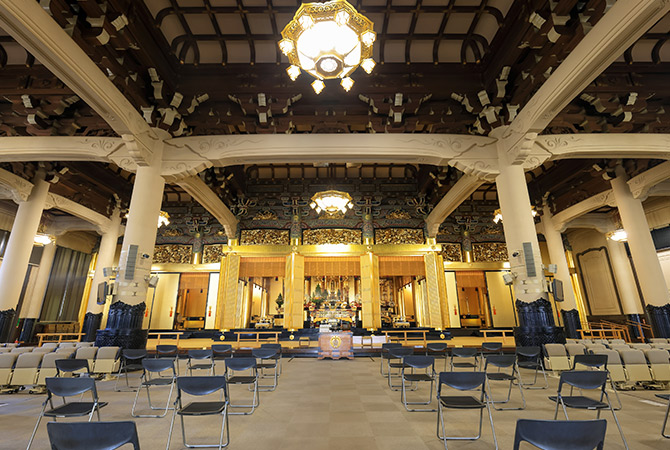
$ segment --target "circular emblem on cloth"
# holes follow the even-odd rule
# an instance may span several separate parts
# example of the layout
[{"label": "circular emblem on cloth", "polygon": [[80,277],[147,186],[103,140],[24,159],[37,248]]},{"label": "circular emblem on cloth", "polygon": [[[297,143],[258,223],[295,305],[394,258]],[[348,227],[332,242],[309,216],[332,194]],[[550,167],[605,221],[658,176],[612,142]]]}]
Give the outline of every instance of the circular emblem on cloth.
[{"label": "circular emblem on cloth", "polygon": [[331,336],[330,343],[331,347],[335,349],[340,347],[342,342],[341,338],[338,336],[333,336],[332,338]]}]

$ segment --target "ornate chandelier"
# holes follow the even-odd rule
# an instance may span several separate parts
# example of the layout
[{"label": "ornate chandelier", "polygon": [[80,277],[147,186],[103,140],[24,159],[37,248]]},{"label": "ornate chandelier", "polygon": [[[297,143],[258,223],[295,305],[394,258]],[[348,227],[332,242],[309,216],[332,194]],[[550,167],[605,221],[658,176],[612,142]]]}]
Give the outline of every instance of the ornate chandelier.
[{"label": "ornate chandelier", "polygon": [[329,190],[316,193],[311,200],[310,206],[319,214],[323,211],[329,214],[334,214],[338,212],[346,213],[347,209],[353,208],[352,198],[348,193],[335,190]]},{"label": "ornate chandelier", "polygon": [[283,38],[279,43],[279,48],[288,58],[291,64],[286,71],[293,82],[300,74],[302,69],[317,78],[311,85],[318,95],[325,87],[323,80],[339,78],[341,86],[348,92],[355,82],[349,76],[360,65],[369,75],[376,64],[372,58],[372,47],[377,35],[373,30],[373,24],[368,18],[357,12],[355,8],[345,0],[335,0],[323,3],[303,3],[294,16],[281,33]]}]

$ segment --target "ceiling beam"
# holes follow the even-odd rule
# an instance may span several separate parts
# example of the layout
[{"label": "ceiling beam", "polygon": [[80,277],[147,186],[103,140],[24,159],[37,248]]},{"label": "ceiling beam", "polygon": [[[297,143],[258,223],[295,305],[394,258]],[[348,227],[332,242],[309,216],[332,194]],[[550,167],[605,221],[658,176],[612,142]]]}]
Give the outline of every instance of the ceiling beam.
[{"label": "ceiling beam", "polygon": [[427,231],[429,237],[436,237],[440,226],[448,216],[475,192],[485,181],[474,176],[466,174],[461,177],[450,189],[434,208],[429,215],[425,219]]},{"label": "ceiling beam", "polygon": [[186,178],[181,179],[177,184],[189,194],[194,199],[199,203],[222,224],[229,240],[236,238],[238,220],[235,216],[221,200],[199,176],[191,176]]}]

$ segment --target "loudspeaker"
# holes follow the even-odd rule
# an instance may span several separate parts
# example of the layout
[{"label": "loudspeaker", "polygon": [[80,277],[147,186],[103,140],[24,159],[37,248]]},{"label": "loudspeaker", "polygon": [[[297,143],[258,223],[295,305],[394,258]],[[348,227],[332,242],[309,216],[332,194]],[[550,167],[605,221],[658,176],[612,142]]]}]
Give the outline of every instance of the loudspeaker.
[{"label": "loudspeaker", "polygon": [[148,281],[148,286],[152,288],[156,288],[157,284],[158,284],[159,278],[158,276],[151,276]]},{"label": "loudspeaker", "polygon": [[507,285],[512,285],[513,283],[514,277],[509,273],[504,273],[503,276],[504,284]]},{"label": "loudspeaker", "polygon": [[554,298],[556,302],[560,302],[564,301],[564,299],[563,284],[561,280],[555,279],[554,279],[551,284],[552,288],[552,292],[554,296]]},{"label": "loudspeaker", "polygon": [[107,292],[108,286],[107,282],[102,282],[98,284],[97,293],[97,304],[102,305],[104,305],[106,301]]}]

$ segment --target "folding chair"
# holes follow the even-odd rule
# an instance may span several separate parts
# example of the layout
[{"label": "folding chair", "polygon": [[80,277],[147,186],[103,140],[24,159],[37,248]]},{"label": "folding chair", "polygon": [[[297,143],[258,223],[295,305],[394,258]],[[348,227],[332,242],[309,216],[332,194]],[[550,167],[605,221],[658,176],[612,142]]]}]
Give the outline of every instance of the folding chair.
[{"label": "folding chair", "polygon": [[[559,405],[562,407],[566,420],[569,420],[567,412],[567,408],[583,409],[590,410],[597,410],[597,418],[600,418],[600,411],[603,409],[610,409],[626,449],[629,448],[615,412],[612,406],[606,389],[607,379],[608,375],[606,371],[592,370],[586,371],[566,371],[562,373],[560,378],[557,392],[557,396],[551,396],[548,398],[556,403],[554,419],[555,421],[558,415]],[[564,384],[583,390],[600,390],[600,399],[595,399],[581,395],[574,396],[572,395],[566,396],[562,394]]]},{"label": "folding chair", "polygon": [[[612,378],[608,369],[608,355],[594,354],[592,355],[576,355],[573,361],[573,365],[572,370],[601,370],[608,373],[608,380],[615,394],[618,403],[618,407],[613,409],[616,411],[622,409],[622,404],[616,389]],[[573,390],[571,388],[571,396]]]},{"label": "folding chair", "polygon": [[[197,376],[193,377],[177,377],[177,397],[174,404],[174,411],[171,422],[166,450],[169,450],[175,418],[178,414],[180,416],[183,442],[183,445],[190,448],[217,447],[220,449],[227,446],[230,440],[228,420],[228,408],[230,407],[226,376]],[[219,444],[188,444],[185,431],[184,416],[193,416],[220,415],[222,416],[222,423]],[[202,396],[212,394],[220,390],[221,392],[221,401],[191,402],[184,406],[182,400],[183,393],[193,396]],[[226,440],[224,445],[223,436],[227,429]]]},{"label": "folding chair", "polygon": [[53,352],[55,349],[55,347],[47,347],[43,346],[41,347],[37,347],[33,349],[31,353],[41,353],[43,354]]},{"label": "folding chair", "polygon": [[646,358],[649,362],[653,380],[660,383],[666,384],[670,382],[670,356],[668,351],[659,349],[649,349],[644,351]]},{"label": "folding chair", "polygon": [[480,362],[484,362],[483,361],[486,355],[493,354],[502,354],[502,342],[483,342],[480,353]]},{"label": "folding chair", "polygon": [[179,350],[177,345],[166,344],[168,345],[157,345],[155,350],[156,350],[155,358],[172,358],[175,363],[175,368],[178,376],[180,374],[179,367],[179,356],[178,354]]},{"label": "folding chair", "polygon": [[11,379],[9,383],[11,386],[15,386],[17,391],[23,387],[21,386],[34,385],[36,382],[37,374],[44,355],[43,353],[25,353],[18,356]]},{"label": "folding chair", "polygon": [[388,375],[388,371],[385,374],[384,369],[385,365],[388,370],[388,366],[389,359],[397,359],[395,358],[391,358],[388,352],[388,349],[402,347],[402,344],[398,343],[383,343],[381,347],[380,362],[380,374],[385,377],[389,376]]},{"label": "folding chair", "polygon": [[[233,352],[232,345],[228,344],[213,344],[211,347],[213,355],[213,374],[216,375],[216,361],[226,361],[224,360],[233,357]],[[224,376],[225,374],[225,363],[224,365]]]},{"label": "folding chair", "polygon": [[79,359],[79,360],[83,359],[88,361],[88,366],[91,371],[94,367],[95,358],[99,347],[81,347],[76,350],[75,355],[75,359]]},{"label": "folding chair", "polygon": [[587,354],[586,353],[586,347],[584,344],[580,343],[569,344],[565,343],[565,348],[570,359],[572,359],[577,355]]},{"label": "folding chair", "polygon": [[131,421],[123,422],[94,422],[60,423],[53,422],[47,423],[47,430],[52,450],[113,450],[128,444],[132,444],[134,450],[140,450],[139,440],[135,423]]},{"label": "folding chair", "polygon": [[[402,358],[401,379],[402,379],[401,400],[406,410],[410,412],[435,412],[437,409],[421,409],[408,407],[408,405],[430,405],[432,401],[433,387],[435,379],[435,372],[434,368],[435,358],[431,356],[415,355],[409,355]],[[410,402],[407,398],[407,382],[411,385],[417,384],[413,390],[417,390],[419,382],[430,382],[430,388],[428,396],[428,401],[418,401]]]},{"label": "folding chair", "polygon": [[16,360],[19,355],[15,353],[5,353],[0,355],[0,386],[4,386],[8,385],[12,375],[13,370]]},{"label": "folding chair", "polygon": [[276,349],[277,353],[273,359],[277,360],[278,366],[278,376],[281,376],[282,370],[282,366],[281,362],[282,356],[282,348],[281,344],[277,343],[263,343],[265,344],[261,344],[261,348],[267,348]]},{"label": "folding chair", "polygon": [[[488,355],[485,360],[484,371],[486,375],[486,380],[490,402],[496,410],[522,410],[526,408],[526,403],[521,384],[518,377],[516,359],[516,355]],[[490,381],[505,381],[509,382],[508,392],[506,400],[493,400],[493,395]],[[496,407],[496,403],[506,404],[510,402],[512,387],[515,383],[518,386],[522,401],[522,407],[510,408],[500,408]],[[488,372],[489,366],[496,368],[498,372]],[[512,372],[507,373],[500,370],[503,369],[508,369]]]},{"label": "folding chair", "polygon": [[665,432],[668,420],[668,417],[670,413],[670,394],[656,394],[656,397],[667,400],[668,402],[668,406],[666,410],[665,416],[661,431],[661,435],[665,438],[666,438],[670,439],[670,434],[666,434],[666,432]]},{"label": "folding chair", "polygon": [[214,368],[213,353],[211,349],[192,349],[187,351],[188,358],[187,367],[191,376],[193,375],[192,370],[210,370],[210,375],[214,375]]},{"label": "folding chair", "polygon": [[[450,370],[453,371],[454,367],[461,368],[472,368],[475,372],[480,366],[478,353],[476,348],[457,347],[451,349],[451,353]],[[462,359],[469,359],[474,358],[474,362],[466,361],[462,361]],[[460,361],[456,362],[457,357]]]},{"label": "folding chair", "polygon": [[90,377],[91,373],[89,367],[88,360],[84,359],[57,359],[55,363],[57,370],[57,377],[62,377],[85,376]]},{"label": "folding chair", "polygon": [[570,369],[570,362],[564,345],[556,343],[548,343],[543,345],[545,357],[545,367],[553,371],[561,371]]},{"label": "folding chair", "polygon": [[446,343],[438,342],[440,343],[428,343],[426,346],[426,356],[432,356],[436,359],[441,357],[444,361],[444,371],[448,370],[447,369],[448,351],[448,347]]},{"label": "folding chair", "polygon": [[[516,347],[516,362],[519,381],[520,386],[524,389],[548,389],[548,381],[542,361],[541,350],[539,346],[528,346],[526,347]],[[535,371],[533,383],[524,383],[521,374],[521,368],[523,368]],[[540,370],[544,378],[545,382],[544,386],[536,386],[537,382],[538,374]]]},{"label": "folding chair", "polygon": [[[228,414],[237,415],[251,415],[259,405],[258,384],[258,373],[256,365],[256,359],[253,357],[236,357],[234,358],[229,358],[225,360],[227,372],[227,381],[228,385],[247,385],[253,393],[252,404],[236,404],[230,403],[230,408],[251,408],[251,411],[239,412],[231,412]],[[250,375],[236,375],[235,372],[243,372],[248,370]]]},{"label": "folding chair", "polygon": [[[401,347],[392,347],[388,349],[389,358],[387,361],[388,368],[387,373],[387,381],[390,388],[394,391],[398,391],[402,389],[402,384],[394,385],[391,378],[401,378],[403,365],[402,360],[404,357],[412,355],[415,352],[413,347]],[[392,369],[397,369],[397,373],[392,373]],[[394,360],[399,362],[390,362]]]},{"label": "folding chair", "polygon": [[63,359],[63,355],[56,352],[52,353],[46,354],[43,359],[39,370],[37,379],[36,384],[38,386],[45,386],[45,379],[48,377],[57,377],[57,371],[55,363],[56,359]]},{"label": "folding chair", "polygon": [[623,350],[619,352],[624,364],[625,371],[627,376],[628,382],[635,384],[649,383],[653,381],[651,373],[647,364],[647,360],[643,352],[637,349],[629,349],[627,350]]},{"label": "folding chair", "polygon": [[[92,420],[93,414],[95,411],[100,422],[100,408],[106,406],[108,402],[100,402],[98,396],[94,379],[89,377],[71,378],[46,378],[47,397],[43,404],[42,408],[28,444],[27,450],[30,449],[42,417],[51,417],[55,420],[56,418],[77,417],[88,416],[88,422]],[[81,395],[89,391],[91,392],[92,402],[87,402],[79,401],[65,402],[65,398]],[[63,397],[63,404],[56,407],[53,404],[53,397]],[[51,408],[47,411],[47,405]]]},{"label": "folding chair", "polygon": [[[273,391],[276,389],[278,382],[278,362],[276,358],[278,351],[276,348],[254,348],[252,351],[252,355],[257,361],[256,369],[260,369],[259,378],[273,378],[273,383],[269,385],[258,385],[258,391]],[[273,374],[269,375],[264,373],[265,369],[272,369]]]},{"label": "folding chair", "polygon": [[[141,379],[143,380],[137,390],[134,402],[131,411],[132,417],[151,418],[164,418],[168,411],[176,377],[176,373],[174,367],[174,361],[170,358],[162,358],[152,359],[148,358],[142,360],[143,373]],[[149,406],[151,410],[164,410],[162,414],[156,415],[143,415],[134,413],[142,386],[146,389]],[[165,407],[156,407],[152,405],[150,394],[150,387],[156,387],[158,386],[170,386],[169,394],[166,401]],[[171,371],[171,375],[167,377],[159,375],[166,371]],[[152,377],[152,374],[157,374],[157,377]]]},{"label": "folding chair", "polygon": [[[486,376],[484,372],[443,372],[439,374],[439,381],[437,395],[438,404],[437,427],[437,437],[443,441],[446,450],[447,450],[447,440],[478,440],[481,436],[483,417],[483,409],[487,410],[489,418],[494,442],[496,450],[498,449],[498,445],[493,422],[490,405],[490,400],[485,390]],[[477,436],[468,437],[454,436],[447,436],[445,427],[444,416],[444,409],[451,409],[449,408],[462,410],[467,409],[480,409],[479,431]],[[479,398],[469,395],[448,396],[443,394],[443,385],[461,391],[469,391],[476,390],[481,392]]]},{"label": "folding chair", "polygon": [[519,450],[521,442],[527,442],[542,450],[584,450],[603,449],[607,423],[605,419],[584,421],[559,421],[537,420],[519,419],[517,423],[513,450]]},{"label": "folding chair", "polygon": [[[118,387],[118,383],[122,372],[125,373],[125,379],[127,388],[131,388],[128,379],[128,371],[144,370],[141,362],[147,355],[147,351],[144,349],[124,349],[122,352],[121,363],[118,371],[114,389],[117,393],[122,391]],[[132,388],[133,392],[136,388]]]}]

